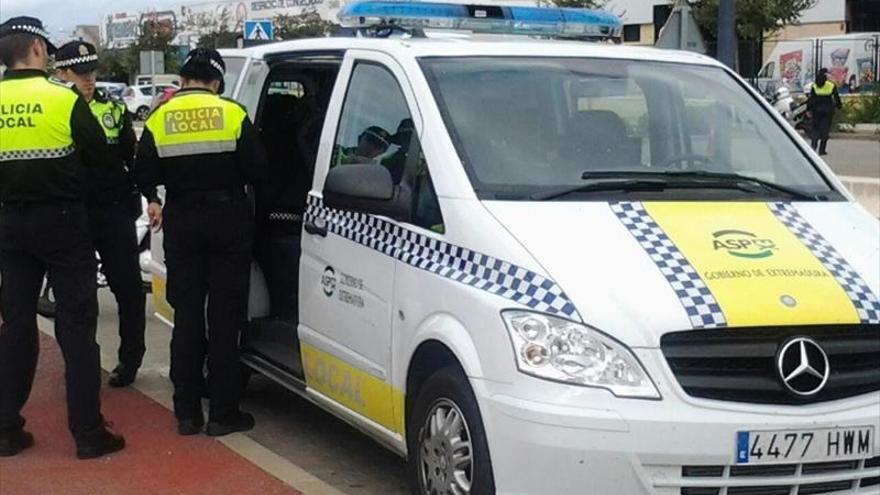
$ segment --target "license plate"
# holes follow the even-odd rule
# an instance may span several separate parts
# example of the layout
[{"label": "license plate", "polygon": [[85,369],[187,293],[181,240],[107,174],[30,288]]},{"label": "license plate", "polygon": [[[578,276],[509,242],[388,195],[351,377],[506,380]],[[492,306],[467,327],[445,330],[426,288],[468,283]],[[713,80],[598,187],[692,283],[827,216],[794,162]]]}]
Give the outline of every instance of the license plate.
[{"label": "license plate", "polygon": [[874,426],[859,426],[857,427],[848,427],[802,430],[758,431],[741,431],[737,433],[737,464],[757,464],[814,462],[857,459],[872,457],[874,453]]}]

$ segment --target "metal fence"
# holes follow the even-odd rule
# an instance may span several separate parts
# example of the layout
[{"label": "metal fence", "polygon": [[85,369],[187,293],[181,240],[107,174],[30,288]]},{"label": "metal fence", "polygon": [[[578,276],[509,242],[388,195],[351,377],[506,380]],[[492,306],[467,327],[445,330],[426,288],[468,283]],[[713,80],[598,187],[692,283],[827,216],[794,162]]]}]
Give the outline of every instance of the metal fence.
[{"label": "metal fence", "polygon": [[[843,94],[870,91],[880,88],[878,73],[880,66],[880,33],[846,35],[839,38],[826,38],[755,42],[743,41],[739,42],[737,66],[739,73],[759,89],[766,90],[768,86],[784,84],[792,91],[799,92],[812,83],[818,70],[822,68],[828,69],[830,78]],[[711,55],[716,50],[713,42],[708,47]]]}]

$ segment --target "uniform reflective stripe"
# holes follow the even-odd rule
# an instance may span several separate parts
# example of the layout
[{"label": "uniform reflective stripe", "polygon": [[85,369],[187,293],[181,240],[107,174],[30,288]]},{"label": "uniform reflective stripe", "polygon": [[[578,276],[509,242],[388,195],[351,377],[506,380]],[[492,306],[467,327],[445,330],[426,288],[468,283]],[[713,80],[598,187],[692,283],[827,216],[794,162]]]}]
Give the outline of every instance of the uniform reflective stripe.
[{"label": "uniform reflective stripe", "polygon": [[15,156],[20,158],[5,158],[4,161],[15,159],[36,159],[66,156],[74,144],[71,134],[70,121],[74,106],[78,98],[77,93],[69,88],[51,82],[44,78],[35,77],[0,81],[0,152],[5,157]]},{"label": "uniform reflective stripe", "polygon": [[157,153],[160,158],[166,158],[189,155],[206,154],[230,152],[234,152],[237,147],[237,142],[233,140],[231,141],[220,141],[200,142],[184,143],[160,146],[156,145]]},{"label": "uniform reflective stripe", "polygon": [[159,156],[163,158],[197,154],[232,152],[236,150],[237,141],[241,134],[242,123],[246,117],[246,111],[237,104],[210,93],[202,92],[185,93],[176,95],[155,110],[147,119],[146,127],[152,134]]},{"label": "uniform reflective stripe", "polygon": [[0,162],[19,160],[48,159],[61,158],[68,156],[74,153],[76,149],[75,145],[59,149],[41,150],[27,150],[5,151],[0,151]]},{"label": "uniform reflective stripe", "polygon": [[814,93],[818,96],[828,96],[832,94],[835,87],[834,83],[830,81],[826,81],[823,86],[818,86],[814,85],[813,88]]}]

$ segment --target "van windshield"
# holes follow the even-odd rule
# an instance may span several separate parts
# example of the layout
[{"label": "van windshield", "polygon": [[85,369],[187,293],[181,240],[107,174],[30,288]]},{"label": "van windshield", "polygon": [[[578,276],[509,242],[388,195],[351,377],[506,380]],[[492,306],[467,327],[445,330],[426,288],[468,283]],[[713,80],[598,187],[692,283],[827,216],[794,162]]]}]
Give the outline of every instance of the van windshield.
[{"label": "van windshield", "polygon": [[[806,193],[802,198],[832,192],[827,183],[780,125],[725,71],[714,67],[643,61],[575,58],[465,57],[457,58],[427,58],[420,60],[460,157],[480,198],[527,199],[557,197],[546,192],[578,187],[591,177],[689,177],[698,176],[752,178],[769,195],[791,190]],[[680,194],[680,189],[659,187],[662,195]],[[578,193],[564,199],[578,199]]]}]

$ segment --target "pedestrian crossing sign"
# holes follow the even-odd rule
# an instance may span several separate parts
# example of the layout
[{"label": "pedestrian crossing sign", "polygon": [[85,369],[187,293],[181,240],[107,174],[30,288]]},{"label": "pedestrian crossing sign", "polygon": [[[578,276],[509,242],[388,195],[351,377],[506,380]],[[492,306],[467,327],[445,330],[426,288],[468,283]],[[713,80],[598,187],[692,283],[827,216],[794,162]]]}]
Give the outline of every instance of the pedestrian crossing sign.
[{"label": "pedestrian crossing sign", "polygon": [[274,32],[272,21],[268,20],[246,20],[244,26],[244,38],[247,40],[269,41],[273,39]]}]

